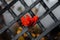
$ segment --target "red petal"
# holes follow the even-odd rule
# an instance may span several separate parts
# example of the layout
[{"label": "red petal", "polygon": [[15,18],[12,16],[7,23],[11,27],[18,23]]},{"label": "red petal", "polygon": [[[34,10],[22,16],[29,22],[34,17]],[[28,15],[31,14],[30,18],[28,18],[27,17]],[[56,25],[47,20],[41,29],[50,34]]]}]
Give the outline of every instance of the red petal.
[{"label": "red petal", "polygon": [[38,16],[34,16],[33,19],[33,25],[35,25],[38,19]]}]

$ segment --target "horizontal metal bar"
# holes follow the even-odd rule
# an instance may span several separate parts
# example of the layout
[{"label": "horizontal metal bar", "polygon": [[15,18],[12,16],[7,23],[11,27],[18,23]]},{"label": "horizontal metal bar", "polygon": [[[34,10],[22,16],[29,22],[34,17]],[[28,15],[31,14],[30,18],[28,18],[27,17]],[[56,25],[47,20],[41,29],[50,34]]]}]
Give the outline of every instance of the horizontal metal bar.
[{"label": "horizontal metal bar", "polygon": [[18,38],[24,34],[24,33],[28,31],[28,28],[24,28],[22,32],[16,35],[12,40],[17,40],[17,38]]},{"label": "horizontal metal bar", "polygon": [[13,5],[19,0],[14,0],[9,4],[4,8],[5,9],[0,10],[0,15],[1,15]]},{"label": "horizontal metal bar", "polygon": [[60,25],[60,21],[57,22],[53,25],[46,29],[46,31],[45,31],[39,36],[34,40],[39,40],[51,31],[59,25]]},{"label": "horizontal metal bar", "polygon": [[12,25],[18,20],[25,14],[35,6],[36,6],[37,3],[38,5],[39,0],[36,2],[36,1],[29,7],[31,8],[28,8],[24,11],[21,13],[19,14],[21,15],[19,15],[12,21],[6,26],[5,26],[1,29],[0,30],[0,34],[7,30],[11,25]]},{"label": "horizontal metal bar", "polygon": [[[51,10],[50,13],[46,14],[48,15],[49,14],[56,23],[58,20],[52,12]],[[41,1],[40,2],[46,10],[50,10],[46,4],[45,4],[43,0]]]},{"label": "horizontal metal bar", "polygon": [[49,11],[48,9],[45,13],[42,13],[44,14],[40,16],[39,19],[40,20],[44,18],[46,16],[48,16],[46,15],[55,9],[55,8],[59,6],[59,3],[57,3],[51,7]]}]

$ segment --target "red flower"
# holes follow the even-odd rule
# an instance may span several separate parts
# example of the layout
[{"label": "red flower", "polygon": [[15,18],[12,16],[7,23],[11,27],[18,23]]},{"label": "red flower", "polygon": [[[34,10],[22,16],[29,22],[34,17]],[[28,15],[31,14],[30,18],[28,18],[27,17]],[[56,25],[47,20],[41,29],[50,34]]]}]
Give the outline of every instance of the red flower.
[{"label": "red flower", "polygon": [[26,17],[21,17],[21,19],[20,19],[23,26],[30,26],[28,27],[33,26],[36,24],[36,23],[38,19],[38,16],[34,16],[32,19],[29,15],[26,15]]}]

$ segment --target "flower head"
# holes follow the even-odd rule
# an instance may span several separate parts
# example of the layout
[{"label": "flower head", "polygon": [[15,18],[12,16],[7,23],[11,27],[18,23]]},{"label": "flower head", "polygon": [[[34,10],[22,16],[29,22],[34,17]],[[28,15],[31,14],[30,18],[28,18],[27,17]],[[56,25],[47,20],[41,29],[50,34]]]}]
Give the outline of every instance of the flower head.
[{"label": "flower head", "polygon": [[38,19],[38,16],[35,16],[31,18],[29,15],[26,15],[26,17],[22,16],[24,17],[20,17],[22,18],[20,19],[23,26],[28,26],[26,27],[34,26],[36,23]]}]

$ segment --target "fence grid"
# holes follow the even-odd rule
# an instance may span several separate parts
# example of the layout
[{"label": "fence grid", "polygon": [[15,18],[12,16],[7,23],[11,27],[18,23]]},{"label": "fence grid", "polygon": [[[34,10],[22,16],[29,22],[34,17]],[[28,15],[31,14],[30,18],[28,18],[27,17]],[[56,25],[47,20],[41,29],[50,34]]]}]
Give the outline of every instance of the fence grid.
[{"label": "fence grid", "polygon": [[[23,35],[25,32],[28,34],[31,39],[32,40],[38,40],[42,38],[42,37],[46,35],[52,30],[60,24],[60,22],[55,16],[52,12],[52,11],[60,5],[60,0],[57,0],[59,1],[50,8],[47,6],[43,0],[36,0],[33,4],[32,3],[29,7],[24,0],[13,0],[11,3],[7,4],[8,3],[4,0],[0,0],[0,1],[6,5],[5,8],[4,7],[1,11],[0,9],[0,15],[2,15],[7,9],[9,11],[12,16],[13,16],[14,20],[12,20],[9,24],[5,25],[4,26],[1,30],[0,28],[0,34],[1,34],[6,31],[9,30],[10,26],[12,26],[15,22],[19,22],[19,18],[20,18],[26,14],[28,11],[29,13],[32,17],[35,15],[31,10],[33,8],[39,3],[43,4],[42,5],[46,10],[45,14],[44,12],[43,15],[40,16],[38,22],[37,23],[42,30],[43,32],[42,31],[41,35],[34,39],[31,35],[29,31],[28,33],[28,28],[27,27],[22,29],[24,30],[19,34],[18,34],[10,40],[17,40],[19,36]],[[55,24],[50,27],[46,29],[44,26],[45,25],[41,25],[43,24],[39,21],[42,19],[49,14],[50,15],[53,20],[54,20]],[[20,1],[23,6],[25,7],[25,11],[21,12],[20,15],[17,16],[15,13],[11,8],[11,6],[12,6],[18,1]],[[12,33],[11,34],[12,36]]]}]

